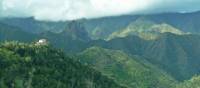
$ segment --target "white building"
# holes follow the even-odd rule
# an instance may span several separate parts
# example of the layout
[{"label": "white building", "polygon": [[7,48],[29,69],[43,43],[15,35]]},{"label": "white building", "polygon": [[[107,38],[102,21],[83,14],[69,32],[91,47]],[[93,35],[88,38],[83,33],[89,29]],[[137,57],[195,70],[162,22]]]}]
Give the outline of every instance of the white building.
[{"label": "white building", "polygon": [[48,43],[46,39],[41,39],[37,42],[36,43],[35,45],[47,45]]}]

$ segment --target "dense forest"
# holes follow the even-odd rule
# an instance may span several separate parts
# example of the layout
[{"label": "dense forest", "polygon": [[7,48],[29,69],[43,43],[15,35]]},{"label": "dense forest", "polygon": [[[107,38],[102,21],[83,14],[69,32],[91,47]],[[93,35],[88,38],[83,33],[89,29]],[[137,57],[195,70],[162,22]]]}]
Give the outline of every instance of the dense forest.
[{"label": "dense forest", "polygon": [[93,67],[104,74],[115,79],[118,83],[123,83],[123,84],[128,86],[131,88],[171,88],[175,86],[177,82],[177,81],[165,72],[161,70],[155,66],[142,59],[138,57],[131,56],[121,51],[117,50],[112,50],[106,49],[99,47],[91,47],[82,52],[83,53],[78,54],[78,60],[84,64],[88,64],[89,66]]},{"label": "dense forest", "polygon": [[47,45],[42,45],[28,44],[16,42],[6,42],[0,45],[0,88],[127,88],[120,85],[121,84],[116,84],[114,80],[103,75],[99,72],[87,66],[83,65],[78,62],[74,61],[73,58],[70,58],[66,56],[65,55],[62,51],[58,50],[56,50]]}]

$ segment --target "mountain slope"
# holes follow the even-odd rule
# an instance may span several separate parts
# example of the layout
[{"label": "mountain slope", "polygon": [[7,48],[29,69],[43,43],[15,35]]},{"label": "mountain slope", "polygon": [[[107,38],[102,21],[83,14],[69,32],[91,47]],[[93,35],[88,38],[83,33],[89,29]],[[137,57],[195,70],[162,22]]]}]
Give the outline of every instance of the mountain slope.
[{"label": "mountain slope", "polygon": [[45,32],[41,34],[40,35],[41,38],[43,38],[47,39],[50,43],[56,47],[64,50],[69,53],[81,52],[79,51],[83,49],[81,48],[85,48],[86,46],[85,44],[91,40],[88,33],[87,32],[85,28],[81,22],[73,21],[69,23],[67,28],[65,28],[62,32],[58,33],[49,32]]},{"label": "mountain slope", "polygon": [[91,40],[87,31],[86,30],[86,29],[83,23],[79,21],[71,21],[73,22],[69,22],[67,25],[67,28],[64,29],[62,33],[61,31],[61,34],[65,33],[63,34],[71,37],[72,37],[73,40],[87,41]]},{"label": "mountain slope", "polygon": [[[174,28],[176,29],[180,29],[178,30],[185,33],[190,33],[199,34],[200,32],[199,27],[200,29],[200,11],[196,12],[186,13],[163,13],[159,14],[141,15],[124,16],[112,17],[107,17],[95,19],[92,19],[83,21],[85,24],[86,28],[93,39],[107,39],[109,36],[110,35],[115,32],[126,29],[127,27],[128,26],[132,24],[130,23],[134,23],[138,19],[143,19],[143,18],[147,19],[152,22],[156,24],[165,24],[169,25]],[[141,26],[144,24],[140,24]]]},{"label": "mountain slope", "polygon": [[200,84],[200,76],[194,76],[192,79],[185,81],[184,82],[177,85],[176,88],[199,88],[200,86],[199,82]]},{"label": "mountain slope", "polygon": [[172,33],[180,35],[184,34],[184,32],[180,31],[180,30],[173,27],[172,26],[165,23],[158,24],[145,18],[138,18],[137,20],[131,23],[127,26],[127,28],[114,32],[108,37],[108,40],[118,37],[124,37],[132,35],[135,35],[146,40],[150,40],[155,39],[163,33],[169,32]]},{"label": "mountain slope", "polygon": [[105,39],[112,33],[118,30],[123,29],[131,22],[137,18],[137,16],[118,16],[114,17],[108,17],[93,19],[84,20],[82,21],[85,25],[85,27],[90,35],[91,38],[96,40],[99,39]]},{"label": "mountain slope", "polygon": [[[124,16],[114,17],[110,17],[100,18],[93,20],[94,19],[85,22],[87,26],[86,28],[89,29],[89,34],[93,35],[91,36],[96,36],[97,39],[105,39],[109,38],[110,40],[109,36],[111,36],[111,34],[121,30],[124,30],[133,23],[138,21],[136,20],[139,19],[147,19],[155,24],[161,25],[162,27],[162,24],[166,24],[170,26],[173,29],[178,29],[179,33],[181,32],[188,33],[199,34],[200,32],[199,27],[200,29],[200,11],[196,12],[186,13],[164,13],[158,14],[142,15]],[[144,26],[145,23],[142,23],[138,25],[140,26]],[[150,33],[149,36],[151,36]],[[88,26],[89,24],[89,28]]]},{"label": "mountain slope", "polygon": [[119,83],[123,83],[121,84],[127,85],[131,88],[172,88],[176,82],[174,79],[161,70],[160,70],[154,66],[149,63],[145,61],[141,61],[141,59],[136,59],[135,57],[133,58],[122,52],[113,50],[105,49],[97,47],[92,47],[88,49],[79,54],[79,61],[92,67],[93,67],[104,74],[109,76],[116,80]]},{"label": "mountain slope", "polygon": [[168,33],[166,34],[165,34],[160,38],[150,43],[143,53],[143,57],[144,56],[150,59],[147,59],[154,64],[156,64],[161,67],[162,67],[169,72],[175,77],[180,80],[187,79],[188,79],[194,75],[197,74],[199,74],[199,65],[200,59],[199,61],[200,55],[200,36],[198,35],[176,35]]},{"label": "mountain slope", "polygon": [[41,33],[46,31],[50,31],[53,32],[58,33],[62,31],[67,27],[68,21],[64,22],[57,22],[41,21],[36,20],[32,17],[28,17],[30,18],[10,18],[0,19],[0,22],[5,24],[17,27],[26,32],[33,33]]},{"label": "mountain slope", "polygon": [[0,24],[0,41],[11,41],[15,40],[25,42],[29,42],[29,43],[39,39],[46,39],[53,45],[58,48],[60,48],[70,53],[71,52],[77,52],[81,50],[81,48],[76,46],[80,46],[85,47],[85,42],[87,42],[91,40],[87,32],[83,26],[84,25],[80,22],[77,22],[73,21],[68,23],[66,28],[64,28],[61,32],[57,33],[49,31],[45,31],[41,33],[36,34],[34,33],[24,31],[24,30],[14,26],[8,25],[1,23]]},{"label": "mountain slope", "polygon": [[107,41],[92,41],[89,46],[98,46],[109,49],[120,50],[126,53],[133,55],[138,55],[144,57],[146,60],[169,73],[176,79],[181,81],[187,79],[191,78],[194,74],[199,74],[199,66],[200,60],[199,62],[200,54],[200,36],[198,35],[177,35],[169,33],[163,33],[158,39],[154,40],[145,40],[140,38],[136,36],[130,36],[122,38],[117,38]]},{"label": "mountain slope", "polygon": [[0,24],[0,41],[4,41],[8,40],[6,41],[15,40],[26,42],[30,42],[34,40],[35,38],[36,40],[38,36],[36,34],[32,34],[27,32],[25,32],[21,30],[20,29],[20,28],[13,26],[8,25],[1,23]]},{"label": "mountain slope", "polygon": [[200,33],[200,29],[199,31],[200,25],[199,27],[200,23],[200,11],[196,11],[198,12],[184,13],[164,13],[160,14],[148,15],[144,16],[146,17],[153,21],[157,23],[163,23],[163,22],[173,26],[174,27],[180,29],[181,31],[193,33],[198,34]]},{"label": "mountain slope", "polygon": [[0,46],[0,62],[1,66],[0,69],[1,69],[0,74],[0,87],[3,88],[125,88],[116,83],[112,80],[105,76],[101,75],[101,73],[79,63],[70,58],[65,56],[62,51],[55,50],[48,46],[40,46],[32,44],[25,44],[16,42],[12,42],[10,43],[4,43],[4,44]]}]

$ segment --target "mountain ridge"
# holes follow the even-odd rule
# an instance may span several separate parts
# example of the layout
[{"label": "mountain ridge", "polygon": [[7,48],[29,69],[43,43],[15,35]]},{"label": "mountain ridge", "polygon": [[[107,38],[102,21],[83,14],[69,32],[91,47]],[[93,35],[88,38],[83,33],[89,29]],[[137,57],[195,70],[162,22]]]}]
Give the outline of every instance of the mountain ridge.
[{"label": "mountain ridge", "polygon": [[141,59],[142,58],[136,59],[138,60],[134,59],[137,57],[131,57],[121,51],[117,50],[104,49],[104,48],[94,46],[94,47],[89,48],[82,52],[83,53],[78,54],[79,59],[78,60],[84,64],[86,64],[94,68],[108,76],[113,78],[114,79],[119,83],[124,83],[122,84],[127,85],[131,88],[135,87],[136,88],[156,88],[154,87],[163,88],[169,88],[173,87],[176,82],[172,77],[165,72],[157,68],[151,64],[146,62],[141,64],[142,61],[137,61]]}]

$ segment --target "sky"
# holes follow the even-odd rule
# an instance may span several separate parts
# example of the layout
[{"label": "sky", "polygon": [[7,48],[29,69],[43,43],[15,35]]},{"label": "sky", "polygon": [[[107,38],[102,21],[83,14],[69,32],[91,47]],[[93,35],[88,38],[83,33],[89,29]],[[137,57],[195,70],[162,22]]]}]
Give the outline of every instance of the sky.
[{"label": "sky", "polygon": [[191,12],[200,10],[200,0],[0,0],[0,17],[33,17],[38,20],[62,21],[69,20],[74,20],[84,18],[95,18],[109,16],[113,16],[133,14],[150,14],[154,13],[171,12],[182,12],[186,13],[187,12]]}]

